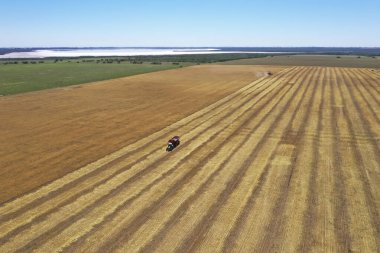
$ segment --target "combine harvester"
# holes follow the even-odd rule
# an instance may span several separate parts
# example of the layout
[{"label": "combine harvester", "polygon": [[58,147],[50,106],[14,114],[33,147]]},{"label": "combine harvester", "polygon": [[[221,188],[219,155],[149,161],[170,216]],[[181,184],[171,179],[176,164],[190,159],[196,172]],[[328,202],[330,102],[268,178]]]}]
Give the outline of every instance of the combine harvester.
[{"label": "combine harvester", "polygon": [[178,146],[179,146],[180,142],[180,138],[179,136],[175,136],[171,138],[168,142],[166,150],[168,152],[170,152]]}]

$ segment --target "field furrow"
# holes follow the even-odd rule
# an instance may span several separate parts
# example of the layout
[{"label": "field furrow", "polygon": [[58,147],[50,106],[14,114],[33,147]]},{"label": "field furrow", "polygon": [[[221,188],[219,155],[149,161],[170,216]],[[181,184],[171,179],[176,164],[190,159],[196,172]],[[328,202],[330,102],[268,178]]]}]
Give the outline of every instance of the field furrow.
[{"label": "field furrow", "polygon": [[[118,227],[124,227],[120,226],[124,220],[132,219],[128,226],[130,229],[128,235],[132,234],[134,228],[139,226],[130,224],[138,224],[144,221],[144,216],[148,213],[153,213],[153,211],[159,208],[161,203],[167,200],[173,194],[177,193],[180,187],[185,187],[185,183],[191,179],[191,177],[196,176],[196,173],[201,169],[200,164],[203,160],[196,159],[196,161],[201,161],[193,168],[188,168],[191,169],[188,173],[184,174],[179,182],[174,181],[174,187],[164,187],[169,189],[169,191],[163,193],[162,197],[152,203],[143,209],[144,211],[140,213],[137,211],[138,217],[133,217],[137,215],[132,212],[118,214],[118,216],[112,221],[111,226],[114,230]],[[239,123],[246,117],[239,117],[239,121],[234,121],[232,125],[225,132],[221,132],[220,138],[224,141],[225,137],[225,133],[232,127],[237,127]],[[102,240],[95,240],[90,243],[91,247],[95,244],[101,243]],[[273,96],[266,101],[264,101],[262,106],[273,100]],[[228,147],[225,143],[223,146],[221,145],[217,146],[216,149],[219,147]],[[154,199],[155,198],[149,195],[146,198]],[[154,190],[150,194],[158,194]],[[177,195],[182,199],[185,197],[182,195]],[[209,169],[206,173],[212,173]],[[202,178],[207,179],[203,174]],[[281,98],[281,93],[277,96]],[[180,167],[179,171],[184,171]],[[169,212],[165,208],[165,213]],[[279,87],[287,88],[282,85]],[[218,138],[212,138],[216,141]],[[200,183],[199,180],[196,180],[197,183]],[[208,155],[207,159],[211,158]],[[247,107],[248,110],[251,107]],[[214,155],[214,152],[210,153]],[[139,205],[136,202],[135,205]],[[88,241],[92,241],[89,238]],[[105,245],[104,248],[108,248]],[[141,207],[135,207],[138,208],[143,208]],[[188,188],[184,188],[185,190]],[[130,218],[128,217],[133,216]],[[215,129],[212,130],[215,131]]]},{"label": "field furrow", "polygon": [[[378,252],[380,248],[380,123],[379,79],[375,72],[365,69],[314,67],[292,67],[252,82],[218,101],[186,117],[99,159],[0,206],[0,252],[216,252]],[[181,145],[170,153],[165,152],[166,141],[174,135],[181,135]],[[38,157],[42,161],[60,159],[70,153],[68,147],[49,157]],[[117,120],[123,112],[115,110],[115,114],[104,115],[104,120]],[[117,138],[122,132],[110,132],[110,138]],[[196,88],[189,87],[187,91],[190,97]],[[235,80],[236,84],[246,80],[245,76]],[[209,86],[215,86],[218,82],[209,79]],[[78,134],[87,135],[85,129],[78,129]]]},{"label": "field furrow", "polygon": [[[359,83],[360,84],[362,84],[358,86],[363,90],[367,91],[366,98],[374,100],[377,105],[379,106],[380,104],[380,99],[376,93],[373,89],[370,84],[372,82],[370,76],[370,75],[365,77],[361,75],[363,72],[358,71],[360,70],[353,70],[347,72],[350,76],[354,76]],[[357,84],[357,82],[354,83]]]},{"label": "field furrow", "polygon": [[[115,176],[108,182],[101,185],[87,194],[83,195],[74,202],[59,209],[50,215],[41,222],[37,221],[35,225],[30,226],[22,233],[18,231],[18,237],[13,241],[19,245],[22,237],[27,241],[29,240],[28,234],[34,237],[39,234],[34,233],[36,227],[45,228],[40,232],[44,231],[47,232],[55,226],[56,224],[50,222],[51,220],[60,221],[60,217],[64,217],[67,219],[71,216],[77,218],[81,217],[81,213],[84,213],[97,205],[105,199],[116,194],[134,181],[146,172],[154,168],[154,164],[163,160],[162,146],[151,151],[144,150],[150,155],[145,155],[137,160],[130,168]],[[235,117],[240,116],[232,114],[233,111],[223,109],[221,116],[218,112],[214,113],[218,116],[214,119],[207,114],[208,120],[187,132],[183,137],[183,139],[192,139],[200,133],[215,125],[219,127],[225,127],[221,124],[218,124],[222,119],[228,115]],[[239,110],[241,105],[249,101],[253,104],[256,100],[260,101],[261,97],[257,97],[253,94],[254,99],[243,100],[246,95],[243,91],[238,98],[229,104],[230,108],[236,107],[235,110]],[[167,164],[173,163],[170,159],[164,162]],[[41,233],[40,238],[49,239]],[[165,143],[166,138],[160,142]],[[213,136],[207,135],[207,139]],[[185,144],[180,148],[183,148],[187,145]],[[151,147],[158,147],[155,145],[151,145]],[[164,164],[165,169],[169,167]],[[62,227],[63,227],[63,224],[58,224]],[[133,157],[135,159],[139,156]],[[24,237],[21,236],[25,233]],[[196,142],[192,142],[194,145]],[[50,235],[52,235],[50,230]]]},{"label": "field furrow", "polygon": [[[363,103],[367,107],[363,109],[368,110],[371,112],[368,114],[372,114],[369,120],[375,120],[377,124],[380,124],[380,118],[379,113],[380,113],[376,107],[380,106],[380,102],[375,100],[377,99],[376,98],[371,91],[367,88],[368,84],[363,83],[362,79],[358,78],[356,74],[352,75],[350,72],[346,72],[347,76],[348,77],[350,82],[354,85],[355,89],[355,91],[359,93],[360,95],[360,102],[358,103]],[[377,106],[373,106],[374,103]]]},{"label": "field furrow", "polygon": [[[170,233],[177,238],[181,235],[177,231],[176,227],[181,228],[184,234],[183,237],[188,237],[179,247],[176,251],[181,252],[191,250],[191,248],[188,244],[201,241],[190,237],[196,237],[201,235],[204,233],[198,230],[207,230],[206,220],[208,224],[212,224],[212,220],[219,208],[227,198],[233,191],[235,186],[242,179],[246,172],[250,163],[244,157],[256,157],[257,147],[264,142],[266,138],[269,134],[266,129],[264,126],[268,127],[276,125],[267,118],[266,116],[276,112],[276,108],[280,107],[281,103],[267,113],[263,108],[264,120],[256,120],[252,118],[254,125],[251,127],[249,123],[243,123],[247,130],[252,129],[251,131],[246,131],[242,134],[244,143],[240,143],[241,148],[233,152],[233,156],[229,160],[225,160],[225,167],[230,169],[223,173],[235,173],[229,176],[220,173],[219,177],[205,184],[206,189],[202,189],[198,194],[195,194],[190,203],[186,203],[187,210],[176,211],[182,216],[173,215],[168,222],[170,224],[176,225],[172,227],[165,227],[162,233],[168,233],[166,243],[170,242]],[[201,216],[197,226],[193,231],[194,219],[188,219],[192,212],[188,210],[198,210],[209,210],[209,212]],[[259,137],[254,135],[256,129],[263,132],[262,136]],[[245,152],[247,144],[252,150],[250,156]],[[185,230],[186,222],[192,221],[187,231]],[[161,213],[158,220],[162,220],[166,215],[165,213]],[[136,236],[136,238],[145,238],[145,233]],[[205,206],[198,207],[195,205],[203,205]],[[216,199],[214,203],[210,199]],[[160,248],[157,244],[154,248]],[[148,225],[145,231],[148,231]],[[126,250],[125,248],[120,251]],[[229,179],[229,181],[223,181]]]},{"label": "field furrow", "polygon": [[[261,248],[268,239],[268,232],[278,223],[270,214],[274,212],[283,205],[280,192],[282,187],[287,187],[291,180],[293,167],[292,166],[295,160],[292,155],[295,151],[295,140],[294,136],[298,133],[299,123],[294,120],[299,117],[304,117],[306,113],[300,113],[301,106],[310,96],[312,82],[312,78],[316,73],[316,68],[307,74],[297,84],[302,91],[298,92],[295,104],[284,108],[283,120],[284,124],[281,124],[279,129],[280,133],[275,135],[277,138],[278,144],[270,160],[266,164],[264,174],[266,176],[261,178],[261,184],[255,185],[247,191],[251,192],[238,220],[240,221],[232,230],[223,247],[225,252],[229,252],[235,248],[244,251],[251,251],[257,248]],[[250,242],[246,241],[249,238],[241,235],[249,234],[255,239]],[[255,208],[259,203],[263,203],[259,208]],[[272,198],[266,199],[264,205],[263,198]],[[261,231],[259,235],[256,231]],[[270,193],[272,189],[274,194]]]},{"label": "field furrow", "polygon": [[379,85],[380,75],[378,72],[369,71],[368,69],[358,69],[358,71],[361,71],[362,75],[360,75],[364,78],[368,78],[371,79],[371,82],[368,83],[371,88],[372,88],[374,93],[376,94],[380,94],[380,89]]},{"label": "field furrow", "polygon": [[[370,138],[368,142],[359,143],[356,138],[356,134],[363,134],[366,136],[377,136],[371,131],[371,127],[364,116],[365,115],[357,103],[358,97],[355,97],[352,92],[352,87],[346,79],[344,75],[337,70],[338,74],[342,78],[337,78],[339,91],[342,97],[343,107],[343,112],[346,122],[346,129],[351,133],[352,139],[352,145],[350,145],[351,157],[354,161],[350,163],[351,176],[347,181],[351,183],[350,185],[357,185],[354,192],[352,187],[348,189],[352,192],[351,196],[360,195],[357,197],[348,200],[358,199],[350,205],[353,207],[349,209],[352,213],[352,220],[355,220],[351,226],[351,234],[355,235],[355,231],[364,231],[369,234],[372,233],[376,236],[379,225],[379,214],[377,209],[373,192],[368,176],[367,170],[374,170],[380,165],[373,162],[368,163],[366,158],[373,158],[377,155],[371,157],[370,147],[375,148],[377,154],[380,154],[380,150],[378,148],[378,144],[374,139]],[[363,251],[373,252],[380,247],[379,242],[371,237],[362,237],[354,236],[353,241],[352,250],[356,251],[365,250]]]},{"label": "field furrow", "polygon": [[[249,89],[257,90],[268,81],[266,79],[263,83],[259,81],[245,87],[210,106],[154,134],[128,146],[116,152],[111,154],[104,158],[80,169],[44,187],[37,191],[17,199],[0,207],[0,212],[4,214],[13,213],[17,213],[18,209],[21,209],[32,202],[34,205],[37,200],[46,196],[56,194],[56,191],[52,191],[49,189],[55,189],[57,190],[64,187],[71,188],[73,183],[77,184],[84,181],[82,177],[91,173],[98,172],[103,169],[107,169],[111,166],[113,166],[126,158],[130,156],[142,156],[147,157],[149,153],[161,149],[162,147],[157,147],[157,143],[161,143],[162,146],[162,138],[167,138],[169,132],[177,131],[181,127],[186,126],[191,129],[201,123],[205,122],[213,116],[225,111],[230,105],[230,100],[239,96],[237,99],[241,99],[243,96],[252,95]],[[145,147],[153,147],[147,155]],[[278,78],[281,78],[282,74],[279,74]],[[197,121],[201,118],[202,116],[202,121]],[[66,183],[70,181],[70,185]]]},{"label": "field furrow", "polygon": [[[32,203],[28,203],[28,196],[20,198],[16,207],[19,210],[11,210],[9,215],[1,218],[11,218],[12,216],[17,216],[28,207],[32,205],[36,206],[40,203],[46,203],[46,198],[43,194],[48,194],[49,199],[58,196],[58,201],[62,201],[64,198],[59,193],[63,192],[70,188],[70,193],[76,192],[74,186],[79,186],[78,192],[80,190],[79,194],[74,195],[74,197],[80,196],[83,191],[83,185],[79,184],[85,181],[87,186],[92,186],[104,182],[104,178],[109,179],[116,175],[125,168],[125,164],[127,162],[127,166],[131,166],[131,163],[137,163],[135,158],[127,160],[128,157],[139,156],[139,160],[143,160],[150,154],[161,149],[162,147],[156,148],[159,142],[155,143],[153,142],[158,140],[163,141],[159,138],[164,136],[166,132],[157,138],[151,138],[148,143],[141,142],[133,147],[128,147],[123,150],[123,155],[120,151],[110,155],[112,159],[108,159],[105,163],[94,164],[94,166],[87,172],[86,167],[82,169],[80,177],[75,173],[75,180],[68,176],[67,180],[63,182],[55,182],[55,185],[50,185],[58,191],[48,192],[35,193],[37,200],[42,198],[44,202],[33,199]],[[223,111],[229,106],[223,107],[218,110],[211,109],[208,114],[204,115],[203,121],[197,123],[199,124],[204,122]],[[154,149],[147,151],[142,149],[143,147],[153,143]],[[25,201],[25,204],[20,209],[21,201]],[[196,127],[196,124],[190,124],[189,128]],[[89,181],[90,177],[97,181],[93,182]],[[169,131],[175,131],[180,128],[172,129]],[[104,175],[100,175],[100,173],[108,173]],[[49,203],[55,205],[58,203]],[[114,170],[110,170],[111,167]],[[12,206],[8,207],[12,209]],[[122,161],[124,164],[121,164]],[[6,214],[5,209],[4,212]]]}]

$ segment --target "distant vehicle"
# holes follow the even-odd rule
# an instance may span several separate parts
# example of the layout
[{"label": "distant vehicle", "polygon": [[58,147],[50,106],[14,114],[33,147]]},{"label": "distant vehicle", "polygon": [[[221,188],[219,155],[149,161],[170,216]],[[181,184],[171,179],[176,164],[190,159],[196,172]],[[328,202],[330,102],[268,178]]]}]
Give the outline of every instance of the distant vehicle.
[{"label": "distant vehicle", "polygon": [[179,136],[175,136],[169,140],[167,146],[166,151],[169,152],[176,148],[176,147],[180,145],[180,138]]}]

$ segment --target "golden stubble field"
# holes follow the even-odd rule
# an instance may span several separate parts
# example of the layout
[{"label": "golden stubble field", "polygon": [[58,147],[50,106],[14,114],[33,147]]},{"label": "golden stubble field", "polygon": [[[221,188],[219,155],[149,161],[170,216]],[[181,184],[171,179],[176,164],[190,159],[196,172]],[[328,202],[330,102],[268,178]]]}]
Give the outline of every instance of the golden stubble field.
[{"label": "golden stubble field", "polygon": [[210,66],[197,66],[174,70],[145,74],[88,84],[55,89],[0,98],[0,204],[45,184],[138,140],[159,130],[211,104],[266,74],[269,70],[276,73],[285,67],[255,66]]},{"label": "golden stubble field", "polygon": [[[56,252],[325,252],[380,252],[380,119],[380,75],[365,69],[309,67],[294,67],[250,83],[240,89],[184,118],[49,183],[0,206],[0,252]],[[165,153],[163,144],[173,135],[181,135],[183,144],[171,153]]]}]

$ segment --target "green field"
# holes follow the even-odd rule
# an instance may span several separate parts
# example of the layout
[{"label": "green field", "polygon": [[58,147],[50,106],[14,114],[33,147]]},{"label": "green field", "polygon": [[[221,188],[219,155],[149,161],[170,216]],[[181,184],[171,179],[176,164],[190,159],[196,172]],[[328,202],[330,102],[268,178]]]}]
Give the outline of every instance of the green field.
[{"label": "green field", "polygon": [[380,57],[374,57],[362,56],[342,55],[338,56],[336,55],[285,55],[281,56],[270,56],[262,58],[244,59],[228,61],[218,64],[241,65],[273,65],[296,66],[317,66],[340,67],[345,67],[368,68],[380,68]]},{"label": "green field", "polygon": [[376,57],[343,55],[292,55],[270,56],[244,53],[246,54],[229,54],[195,55],[159,56],[144,56],[119,58],[115,57],[95,58],[89,58],[30,60],[4,60],[0,61],[0,95],[8,95],[53,88],[104,80],[151,72],[177,68],[190,65],[204,63],[226,64],[233,65],[274,65],[297,66],[316,66],[380,68],[380,58]]},{"label": "green field", "polygon": [[34,59],[14,60],[8,59],[0,60],[0,95],[10,95],[27,92],[53,88],[104,80],[157,71],[178,68],[196,64],[211,63],[237,59],[265,57],[265,55],[252,54],[246,53],[235,53],[231,54],[211,54],[179,55],[157,56],[139,56],[117,57],[105,57],[46,59]]},{"label": "green field", "polygon": [[83,58],[79,60],[66,60],[55,62],[52,60],[44,60],[44,63],[34,63],[22,64],[21,61],[16,64],[10,64],[4,65],[4,61],[0,66],[0,95],[9,95],[33,91],[66,86],[116,78],[156,71],[178,68],[189,64],[176,65],[171,63],[154,64],[148,63],[136,64],[132,64],[128,62],[99,63],[93,62],[83,62]]}]

